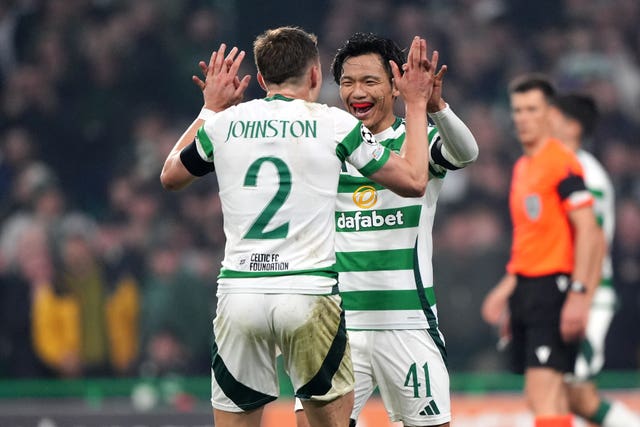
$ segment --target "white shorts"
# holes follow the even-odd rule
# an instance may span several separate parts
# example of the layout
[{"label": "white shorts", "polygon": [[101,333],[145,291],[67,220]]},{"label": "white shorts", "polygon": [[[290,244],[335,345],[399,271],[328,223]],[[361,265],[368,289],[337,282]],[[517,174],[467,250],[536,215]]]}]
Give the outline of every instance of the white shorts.
[{"label": "white shorts", "polygon": [[212,404],[214,408],[230,412],[240,412],[258,408],[277,398],[279,391],[276,363],[276,348],[281,349],[285,367],[297,396],[304,399],[331,401],[353,390],[354,378],[340,295],[254,294],[221,294],[218,298],[217,315],[213,322],[214,334],[212,369]]},{"label": "white shorts", "polygon": [[[435,331],[437,338],[432,338],[429,330],[396,330],[348,331],[356,380],[354,409],[351,418],[356,420],[377,385],[389,417],[393,422],[401,421],[407,426],[425,426],[442,424],[451,421],[449,376],[443,354],[440,349],[445,344],[442,335]],[[300,402],[296,399],[295,410],[303,409]]]},{"label": "white shorts", "polygon": [[599,286],[595,291],[592,304],[590,311],[586,332],[586,337],[581,346],[576,362],[573,381],[585,381],[598,374],[604,365],[605,346],[605,339],[615,311],[616,297],[614,289],[608,286]]}]

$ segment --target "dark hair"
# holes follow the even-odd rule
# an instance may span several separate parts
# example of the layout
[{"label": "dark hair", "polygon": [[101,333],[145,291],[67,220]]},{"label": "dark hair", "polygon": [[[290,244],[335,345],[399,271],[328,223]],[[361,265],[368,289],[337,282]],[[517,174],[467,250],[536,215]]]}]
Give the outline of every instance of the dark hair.
[{"label": "dark hair", "polygon": [[594,99],[590,96],[583,94],[571,93],[557,96],[553,103],[563,114],[575,120],[580,124],[582,131],[582,137],[589,137],[594,131],[598,117],[598,110]]},{"label": "dark hair", "polygon": [[319,57],[316,36],[296,27],[281,27],[274,29],[269,29],[257,37],[254,43],[254,54],[256,66],[267,83],[281,84],[290,79],[297,79],[303,76],[312,61],[317,61]]},{"label": "dark hair", "polygon": [[398,66],[402,74],[402,66],[406,61],[406,54],[395,42],[387,38],[381,37],[371,33],[356,33],[347,40],[343,46],[339,48],[334,58],[332,65],[332,71],[335,82],[339,85],[342,74],[344,61],[348,58],[372,53],[380,55],[384,67],[390,79],[392,78],[392,71],[388,61],[393,60]]},{"label": "dark hair", "polygon": [[552,102],[556,92],[555,88],[546,75],[537,73],[532,73],[530,74],[522,75],[512,80],[508,88],[510,94],[528,92],[532,90],[540,90],[543,94],[548,102]]}]

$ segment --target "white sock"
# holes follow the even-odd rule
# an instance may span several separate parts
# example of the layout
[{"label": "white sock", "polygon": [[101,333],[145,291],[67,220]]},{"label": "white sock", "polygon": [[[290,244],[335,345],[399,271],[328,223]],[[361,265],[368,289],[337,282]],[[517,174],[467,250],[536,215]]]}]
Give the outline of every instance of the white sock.
[{"label": "white sock", "polygon": [[640,427],[640,416],[632,411],[624,404],[618,401],[616,401],[611,403],[611,407],[603,420],[602,427]]}]

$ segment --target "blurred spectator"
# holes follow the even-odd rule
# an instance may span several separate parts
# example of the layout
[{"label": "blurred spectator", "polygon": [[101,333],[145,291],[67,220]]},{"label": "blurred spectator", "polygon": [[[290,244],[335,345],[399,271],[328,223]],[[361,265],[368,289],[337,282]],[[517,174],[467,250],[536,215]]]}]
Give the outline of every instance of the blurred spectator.
[{"label": "blurred spectator", "polygon": [[47,278],[52,274],[53,265],[45,228],[41,225],[32,222],[24,226],[16,240],[16,255],[13,263],[4,269],[0,268],[0,373],[1,377],[18,378],[27,378],[49,376],[53,374],[40,359],[36,353],[32,331],[32,302],[42,286],[48,286]]},{"label": "blurred spectator", "polygon": [[149,261],[149,273],[144,284],[142,319],[143,352],[142,373],[149,375],[159,375],[171,373],[186,374],[208,374],[210,363],[208,352],[212,343],[212,324],[215,302],[213,280],[204,280],[186,269],[182,264],[182,252],[175,249],[172,245],[166,242],[150,252]]},{"label": "blurred spectator", "polygon": [[18,191],[16,182],[19,176],[34,160],[35,153],[32,139],[28,130],[23,127],[11,127],[6,130],[0,138],[0,194],[4,195],[0,204],[0,219],[4,219],[11,211],[20,207],[17,205],[19,197],[15,197],[14,191]]},{"label": "blurred spectator", "polygon": [[59,272],[52,272],[41,280],[48,282],[36,296],[33,309],[35,342],[39,355],[45,363],[63,377],[67,377],[130,373],[138,351],[137,319],[139,306],[137,284],[130,275],[120,271],[109,274],[107,266],[98,259],[93,244],[94,225],[84,217],[69,215],[61,225],[58,244],[60,256]]}]

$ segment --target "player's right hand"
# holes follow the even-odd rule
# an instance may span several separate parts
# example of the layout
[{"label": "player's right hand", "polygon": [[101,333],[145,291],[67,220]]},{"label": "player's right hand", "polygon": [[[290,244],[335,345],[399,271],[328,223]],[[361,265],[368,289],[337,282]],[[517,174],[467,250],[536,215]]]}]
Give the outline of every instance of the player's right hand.
[{"label": "player's right hand", "polygon": [[203,91],[204,103],[204,107],[217,112],[225,109],[242,101],[244,92],[248,86],[251,77],[247,74],[240,80],[237,74],[240,66],[245,56],[244,50],[239,52],[237,47],[233,47],[225,58],[226,45],[223,42],[218,50],[213,52],[208,65],[201,61],[199,65],[205,77],[204,81],[196,76],[192,76],[192,81]]}]

